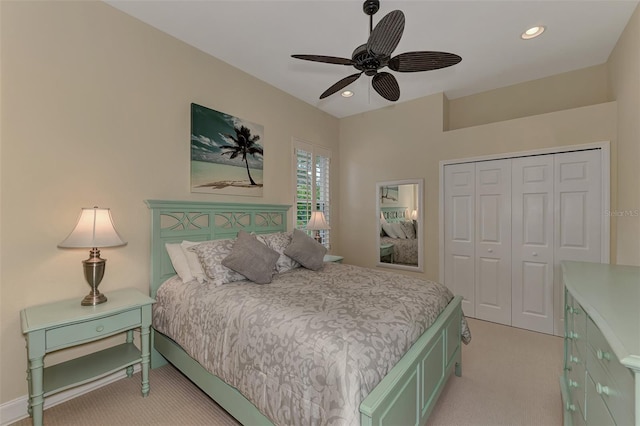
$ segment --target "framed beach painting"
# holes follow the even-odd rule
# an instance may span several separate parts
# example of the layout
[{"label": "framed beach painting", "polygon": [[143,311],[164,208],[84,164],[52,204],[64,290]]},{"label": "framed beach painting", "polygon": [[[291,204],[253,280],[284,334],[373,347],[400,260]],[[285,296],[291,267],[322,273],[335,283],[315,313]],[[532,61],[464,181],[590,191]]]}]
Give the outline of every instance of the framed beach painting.
[{"label": "framed beach painting", "polygon": [[191,192],[230,195],[263,196],[263,158],[264,154],[263,137],[263,126],[220,112],[192,103],[191,108]]},{"label": "framed beach painting", "polygon": [[380,186],[380,204],[385,205],[399,205],[399,194],[398,185],[394,185],[392,186]]}]

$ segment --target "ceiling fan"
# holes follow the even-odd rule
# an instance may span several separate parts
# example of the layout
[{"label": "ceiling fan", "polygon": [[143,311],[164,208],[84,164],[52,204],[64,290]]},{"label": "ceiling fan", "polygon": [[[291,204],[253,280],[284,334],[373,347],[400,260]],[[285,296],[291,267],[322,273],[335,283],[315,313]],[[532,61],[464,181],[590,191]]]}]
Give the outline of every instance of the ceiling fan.
[{"label": "ceiling fan", "polygon": [[359,72],[348,76],[338,81],[319,96],[321,100],[341,90],[358,79],[363,73],[368,76],[372,76],[372,85],[376,92],[389,101],[397,101],[401,95],[397,80],[391,73],[379,70],[386,66],[393,71],[400,72],[416,72],[433,70],[452,66],[463,60],[460,56],[451,53],[434,51],[416,51],[404,53],[391,57],[401,38],[404,30],[405,20],[403,12],[399,10],[394,10],[382,18],[374,28],[373,23],[373,15],[379,10],[380,0],[365,0],[362,11],[370,17],[370,33],[367,43],[359,46],[354,50],[351,59],[329,56],[297,54],[292,55],[293,58],[311,61],[342,65],[350,65],[356,68]]}]

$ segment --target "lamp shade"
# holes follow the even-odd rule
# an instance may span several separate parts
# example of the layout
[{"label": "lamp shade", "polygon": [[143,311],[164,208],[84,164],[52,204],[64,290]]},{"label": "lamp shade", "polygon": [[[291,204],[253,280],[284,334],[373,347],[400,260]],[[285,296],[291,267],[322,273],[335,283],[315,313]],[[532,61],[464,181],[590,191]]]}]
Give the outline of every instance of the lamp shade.
[{"label": "lamp shade", "polygon": [[413,210],[412,210],[410,218],[413,220],[417,220],[418,214],[417,215],[417,210],[415,209]]},{"label": "lamp shade", "polygon": [[58,244],[58,247],[65,248],[83,248],[112,247],[125,245],[126,243],[117,232],[113,224],[110,209],[94,207],[95,208],[82,208],[81,214],[75,227],[65,240]]},{"label": "lamp shade", "polygon": [[331,228],[327,223],[324,216],[323,212],[319,211],[314,211],[311,213],[311,217],[306,227],[307,230],[326,230]]}]

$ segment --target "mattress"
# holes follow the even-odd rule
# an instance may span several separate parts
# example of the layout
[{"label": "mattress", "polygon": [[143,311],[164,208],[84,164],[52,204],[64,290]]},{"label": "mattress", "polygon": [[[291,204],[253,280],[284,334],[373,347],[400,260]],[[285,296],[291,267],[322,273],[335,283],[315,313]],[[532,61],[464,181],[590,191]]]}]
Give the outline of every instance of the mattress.
[{"label": "mattress", "polygon": [[[359,425],[359,404],[437,317],[454,296],[441,284],[404,275],[328,262],[319,272],[298,268],[275,276],[271,284],[259,285],[245,280],[218,286],[193,282],[184,283],[177,277],[171,278],[158,289],[153,312],[153,325],[155,329],[171,338],[207,370],[238,390],[276,425]],[[464,318],[461,338],[466,343],[472,338]]]}]

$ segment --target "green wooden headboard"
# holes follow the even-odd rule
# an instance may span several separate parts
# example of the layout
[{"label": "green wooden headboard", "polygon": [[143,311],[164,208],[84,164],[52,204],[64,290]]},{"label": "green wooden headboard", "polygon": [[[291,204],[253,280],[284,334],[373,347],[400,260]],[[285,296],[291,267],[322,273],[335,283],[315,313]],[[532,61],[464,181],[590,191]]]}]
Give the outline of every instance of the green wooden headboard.
[{"label": "green wooden headboard", "polygon": [[407,207],[381,207],[381,212],[383,216],[388,223],[399,222],[409,219],[406,217]]},{"label": "green wooden headboard", "polygon": [[227,238],[235,238],[239,230],[261,234],[286,231],[287,225],[287,213],[290,205],[256,204],[204,202],[185,201],[147,200],[145,202],[151,211],[151,263],[150,296],[155,297],[157,290],[162,283],[176,274],[165,248],[165,243],[179,243],[184,240],[193,241],[203,241]]}]

